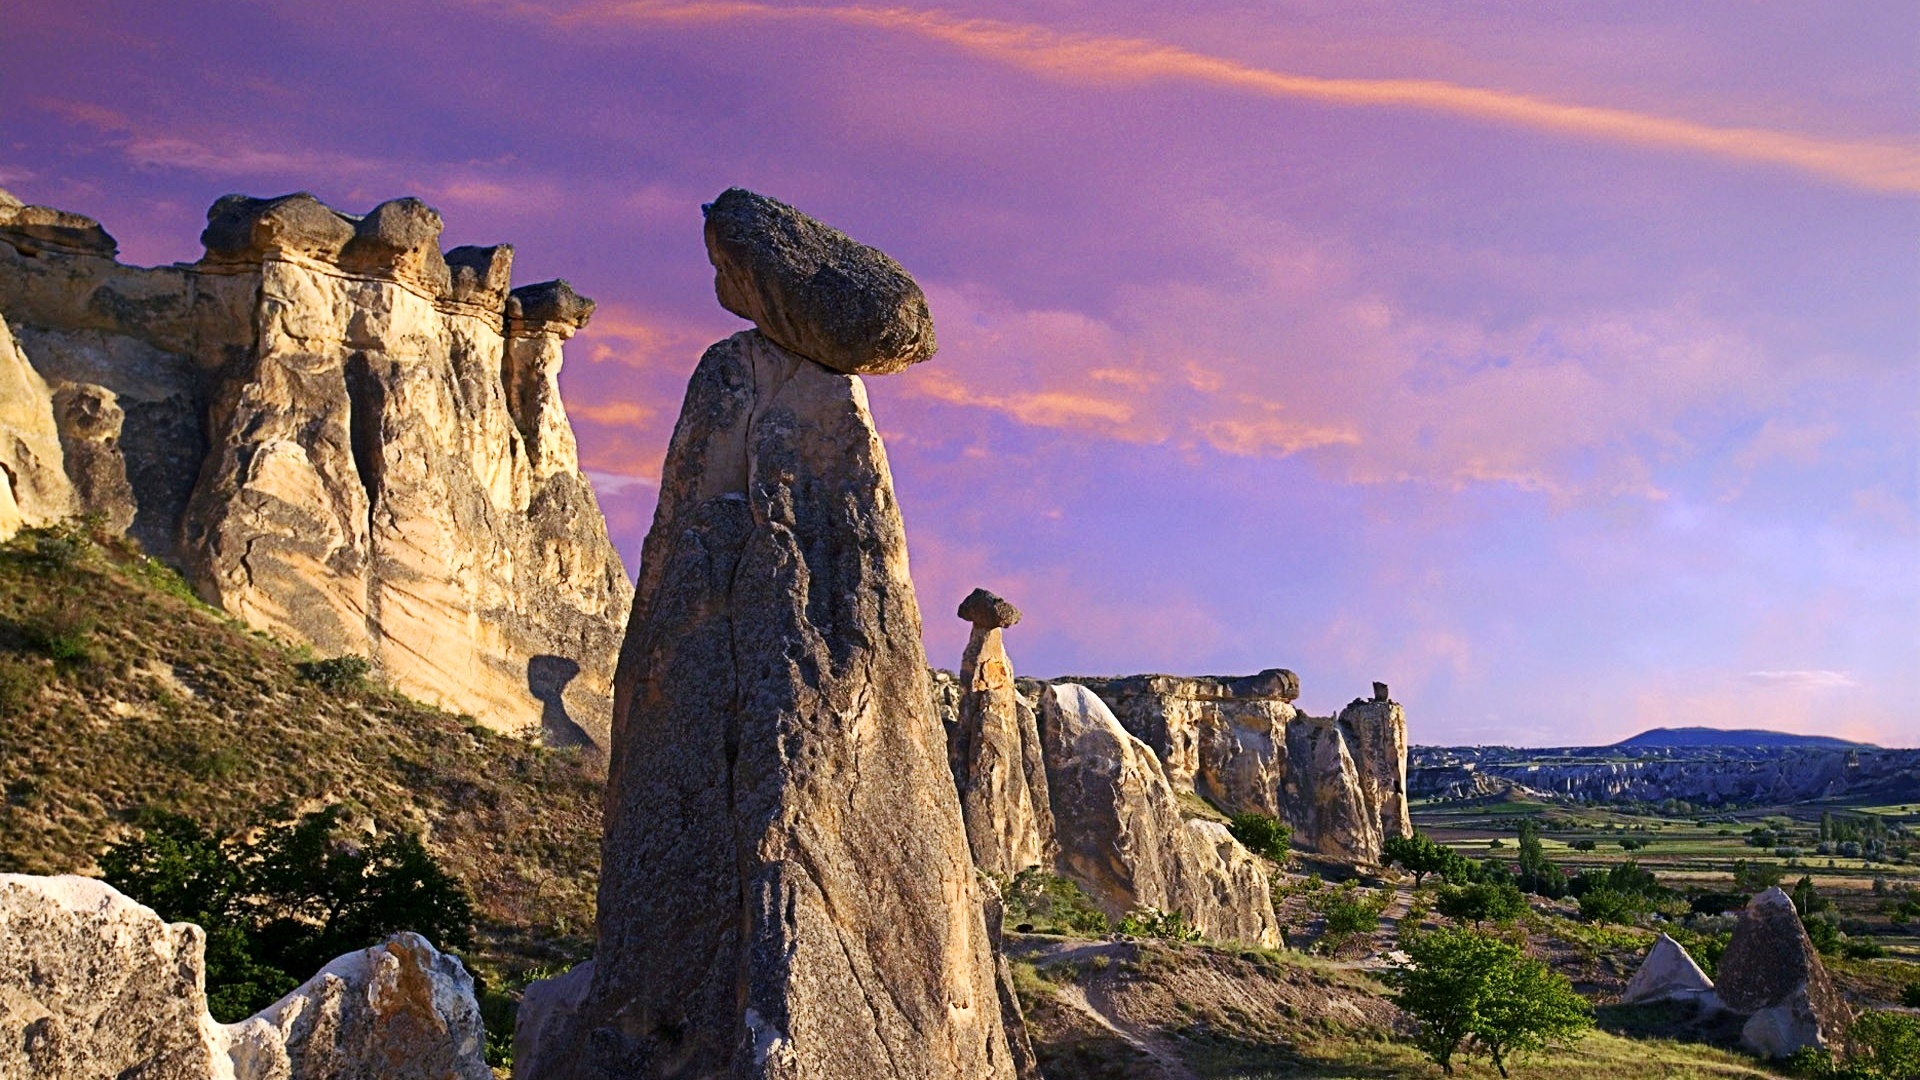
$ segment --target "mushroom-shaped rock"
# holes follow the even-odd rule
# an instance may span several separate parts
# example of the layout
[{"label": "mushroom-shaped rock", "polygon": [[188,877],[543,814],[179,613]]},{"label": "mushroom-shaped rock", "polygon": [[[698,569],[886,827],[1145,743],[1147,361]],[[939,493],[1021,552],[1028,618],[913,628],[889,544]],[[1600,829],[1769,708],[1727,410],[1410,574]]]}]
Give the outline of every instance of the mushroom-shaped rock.
[{"label": "mushroom-shaped rock", "polygon": [[981,629],[1007,628],[1017,624],[1023,618],[1020,610],[1009,602],[984,589],[977,588],[962,601],[957,613],[958,617]]},{"label": "mushroom-shaped rock", "polygon": [[112,258],[117,252],[117,242],[97,221],[83,215],[47,207],[27,204],[0,188],[0,236],[17,249],[30,254],[44,250]]},{"label": "mushroom-shaped rock", "polygon": [[513,289],[508,298],[507,314],[511,332],[516,336],[531,333],[556,333],[563,338],[568,337],[587,324],[596,307],[595,301],[576,292],[566,280],[562,279],[527,285]]},{"label": "mushroom-shaped rock", "polygon": [[1714,984],[1683,947],[1669,935],[1662,933],[1622,993],[1621,1002],[1627,1004],[1673,1000],[1696,1000],[1713,992]]},{"label": "mushroom-shaped rock", "polygon": [[1742,1042],[1753,1052],[1772,1057],[1785,1057],[1804,1047],[1828,1047],[1836,1044],[1851,1021],[1851,1011],[1830,978],[1803,927],[1790,897],[1776,886],[1757,894],[1741,913],[1728,946],[1719,963],[1718,997],[1732,1011],[1750,1015],[1742,1031]]},{"label": "mushroom-shaped rock", "polygon": [[842,373],[888,375],[931,357],[937,349],[932,320],[923,291],[895,260],[779,201],[732,187],[704,208],[706,246],[716,273],[716,294],[723,308],[755,323],[765,336],[785,348]]},{"label": "mushroom-shaped rock", "polygon": [[418,198],[404,197],[382,202],[357,222],[353,239],[342,249],[340,264],[343,269],[403,279],[415,284],[430,296],[442,296],[449,291],[449,270],[437,245],[444,226],[440,214]]},{"label": "mushroom-shaped rock", "polygon": [[355,221],[325,205],[308,192],[297,193],[264,199],[231,193],[216,201],[208,210],[208,224],[200,238],[206,250],[206,263],[257,263],[269,254],[294,254],[335,262],[356,234]]},{"label": "mushroom-shaped rock", "polygon": [[461,245],[445,253],[450,275],[450,299],[495,311],[500,310],[507,302],[514,249],[510,243],[486,247]]}]

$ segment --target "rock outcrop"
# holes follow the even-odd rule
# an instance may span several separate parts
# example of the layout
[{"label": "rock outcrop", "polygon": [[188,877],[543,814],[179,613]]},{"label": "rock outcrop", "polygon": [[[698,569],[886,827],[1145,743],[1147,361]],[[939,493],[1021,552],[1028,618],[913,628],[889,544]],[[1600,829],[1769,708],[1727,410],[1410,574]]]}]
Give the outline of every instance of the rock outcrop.
[{"label": "rock outcrop", "polygon": [[335,1080],[362,1076],[394,1080],[485,1080],[484,1031],[470,978],[457,958],[439,952],[416,934],[399,934],[380,946],[344,955],[276,1004],[235,1025],[220,1025],[207,1014],[203,931],[189,923],[170,924],[102,882],[90,878],[0,875],[0,1075],[28,1077],[137,1077],[141,1080]]},{"label": "rock outcrop", "polygon": [[1623,991],[1620,1000],[1623,1005],[1675,1000],[1702,1003],[1713,1001],[1714,984],[1682,945],[1666,934],[1661,933]]},{"label": "rock outcrop", "polygon": [[380,945],[339,956],[301,986],[256,1015],[225,1030],[223,1043],[237,1080],[301,1080],[307,1078],[379,1077],[383,1080],[490,1080],[493,1074],[485,1061],[485,1032],[471,978],[457,958],[440,952],[418,934],[400,933]]},{"label": "rock outcrop", "polygon": [[1839,1049],[1852,1012],[1831,980],[1804,929],[1790,897],[1776,886],[1754,896],[1742,911],[1718,968],[1717,994],[1726,1008],[1749,1017],[1742,1029],[1742,1044],[1761,1056],[1785,1057],[1804,1047]]},{"label": "rock outcrop", "polygon": [[[0,205],[0,312],[43,385],[18,390],[32,417],[16,418],[18,371],[0,340],[0,382],[8,392],[0,426],[0,461],[37,510],[13,514],[27,523],[56,512],[93,511],[184,571],[203,597],[252,624],[332,654],[363,654],[399,689],[504,730],[541,732],[553,743],[606,743],[614,659],[630,590],[577,457],[555,382],[563,341],[585,323],[592,306],[560,282],[509,289],[511,247],[439,249],[440,216],[419,200],[397,199],[354,217],[301,193],[267,200],[228,195],[211,208],[198,263],[142,269],[114,262],[112,239],[87,219],[41,208]],[[21,446],[41,465],[52,451],[64,479],[33,486],[51,470],[20,468]]]},{"label": "rock outcrop", "polygon": [[975,865],[1005,880],[1030,867],[1053,865],[1055,844],[1044,757],[1034,709],[1016,690],[1012,666],[1004,645],[1003,630],[1019,622],[1020,612],[1009,602],[978,588],[963,601],[957,614],[974,626],[962,661],[955,726],[949,735],[948,750]]},{"label": "rock outcrop", "polygon": [[579,1014],[592,987],[595,963],[588,960],[553,978],[533,982],[525,988],[516,1016],[512,1047],[515,1077],[559,1076],[577,1049],[569,1040],[578,1028]]},{"label": "rock outcrop", "polygon": [[[669,450],[619,664],[592,986],[560,1038],[575,1053],[532,1075],[546,1077],[986,1078],[1015,1076],[980,897],[931,695],[904,534],[886,457],[859,377],[837,372],[777,344],[768,325],[709,347],[693,374]],[[757,264],[713,254],[723,276],[754,296],[777,292]],[[885,333],[819,317],[801,335],[857,346]]]},{"label": "rock outcrop", "polygon": [[1093,691],[1072,683],[1053,683],[1041,690],[1040,725],[1059,850],[1057,864],[1061,872],[1081,884],[1112,919],[1144,906],[1182,914],[1205,937],[1267,947],[1280,943],[1266,872],[1220,823],[1186,819],[1159,758],[1148,745],[1128,732]]},{"label": "rock outcrop", "polygon": [[1191,789],[1228,813],[1261,813],[1284,820],[1293,826],[1295,846],[1328,858],[1365,865],[1377,864],[1385,837],[1410,834],[1406,789],[1406,728],[1402,706],[1385,699],[1386,685],[1377,683],[1375,700],[1356,700],[1334,718],[1309,717],[1295,707],[1300,681],[1292,671],[1272,669],[1246,677],[1184,677],[1149,675],[1080,681],[1107,702],[1124,727],[1154,749],[1176,789]]},{"label": "rock outcrop", "polygon": [[66,471],[60,431],[56,421],[54,397],[49,387],[20,351],[4,318],[0,318],[0,541],[11,537],[23,527],[44,526],[72,514],[76,508],[73,486]]},{"label": "rock outcrop", "polygon": [[892,374],[931,357],[937,348],[932,320],[923,291],[894,260],[776,200],[734,187],[704,208],[706,245],[716,272],[716,292],[722,307],[756,324],[762,334],[785,349],[845,374]]}]

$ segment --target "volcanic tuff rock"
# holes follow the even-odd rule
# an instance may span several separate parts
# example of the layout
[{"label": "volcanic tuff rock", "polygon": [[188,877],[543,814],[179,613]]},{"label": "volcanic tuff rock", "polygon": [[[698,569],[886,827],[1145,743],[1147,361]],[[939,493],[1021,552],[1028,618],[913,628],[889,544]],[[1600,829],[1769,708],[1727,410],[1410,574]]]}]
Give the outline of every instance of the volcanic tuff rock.
[{"label": "volcanic tuff rock", "polygon": [[[227,196],[210,208],[201,262],[145,269],[115,263],[111,239],[84,217],[0,202],[0,312],[47,391],[27,386],[32,422],[0,414],[0,461],[17,457],[9,431],[45,458],[45,415],[53,416],[72,510],[98,512],[157,556],[181,567],[202,596],[248,622],[333,654],[362,653],[399,689],[507,730],[541,730],[551,742],[606,742],[614,654],[630,591],[578,459],[556,386],[562,342],[586,321],[592,306],[560,282],[509,290],[510,247],[439,249],[440,216],[418,199],[393,199],[361,217],[339,213],[304,193],[269,199]],[[14,500],[55,507],[59,493],[10,463]],[[19,383],[0,339],[0,383]]]},{"label": "volcanic tuff rock", "polygon": [[1661,933],[1622,993],[1621,1004],[1628,1004],[1672,1000],[1700,1000],[1714,993],[1714,983],[1698,965],[1683,946],[1666,934]]},{"label": "volcanic tuff rock", "polygon": [[789,350],[840,372],[856,374],[892,374],[931,357],[937,349],[932,321],[922,289],[893,259],[778,201],[734,187],[704,208],[706,246],[716,273],[715,291],[723,308],[755,323],[765,336]]},{"label": "volcanic tuff rock", "polygon": [[1055,843],[1043,752],[1034,709],[1018,692],[1001,631],[1019,621],[1020,613],[1010,603],[984,590],[976,590],[961,604],[958,615],[974,623],[959,675],[960,696],[947,746],[974,862],[982,869],[1005,880],[1032,866],[1052,866]]},{"label": "volcanic tuff rock", "polygon": [[75,508],[75,494],[63,462],[64,456],[51,390],[19,349],[5,321],[0,318],[0,469],[6,482],[0,489],[0,539],[8,538],[24,527],[45,525],[71,514]]},{"label": "volcanic tuff rock", "polygon": [[1742,1043],[1763,1056],[1785,1057],[1804,1047],[1837,1047],[1853,1015],[1831,980],[1804,929],[1790,897],[1776,886],[1757,894],[1741,912],[1730,941],[1719,962],[1717,994],[1731,1011],[1750,1015],[1742,1030]]},{"label": "volcanic tuff rock", "polygon": [[1377,864],[1385,836],[1410,834],[1406,795],[1406,729],[1402,706],[1386,700],[1355,700],[1336,718],[1310,718],[1295,707],[1300,681],[1291,671],[1274,669],[1236,678],[1148,675],[1082,681],[1109,705],[1124,727],[1156,750],[1175,789],[1192,789],[1229,813],[1263,813],[1291,823],[1296,846],[1330,858],[1363,864]]},{"label": "volcanic tuff rock", "polygon": [[[565,1062],[543,1054],[536,1077],[1011,1078],[1017,1069],[1004,1026],[994,956],[931,693],[898,502],[863,385],[749,330],[709,347],[692,376],[667,457],[618,670],[592,988],[564,1031],[539,1036],[577,1049]],[[742,234],[731,207],[754,196],[731,192],[709,210],[708,233],[767,250],[777,229],[817,227],[787,210]],[[801,339],[865,349],[865,339],[818,310],[801,307],[780,312]],[[849,300],[867,306],[878,287],[856,278]]]},{"label": "volcanic tuff rock", "polygon": [[1183,914],[1204,937],[1271,948],[1281,940],[1271,905],[1268,878],[1259,863],[1217,822],[1186,820],[1159,759],[1147,745],[1126,731],[1100,698],[1085,686],[1056,682],[1041,691],[1040,722],[1062,873],[1080,883],[1111,918],[1145,906]]},{"label": "volcanic tuff rock", "polygon": [[472,982],[457,958],[439,952],[416,934],[399,934],[380,946],[339,957],[299,988],[253,1017],[234,1025],[220,1025],[206,1013],[203,931],[189,923],[166,924],[151,910],[91,878],[0,875],[0,1075],[54,1077],[135,1076],[145,1080],[344,1080],[361,1077],[389,1080],[485,1080],[484,1035]]}]

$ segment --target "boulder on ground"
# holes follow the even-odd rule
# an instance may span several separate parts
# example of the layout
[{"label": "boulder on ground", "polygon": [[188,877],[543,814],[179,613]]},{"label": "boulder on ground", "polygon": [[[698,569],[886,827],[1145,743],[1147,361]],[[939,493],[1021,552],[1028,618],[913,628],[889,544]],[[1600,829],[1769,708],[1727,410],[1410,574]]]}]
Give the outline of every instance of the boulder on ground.
[{"label": "boulder on ground", "polygon": [[1699,1001],[1714,991],[1714,983],[1698,965],[1683,946],[1666,934],[1661,933],[1622,993],[1621,1003],[1628,1004],[1673,1000]]},{"label": "boulder on ground", "polygon": [[1718,997],[1729,1010],[1750,1015],[1742,1031],[1742,1044],[1762,1056],[1785,1057],[1802,1048],[1839,1047],[1852,1018],[1851,1010],[1832,982],[1803,926],[1791,898],[1776,886],[1755,895],[1741,913],[1728,946],[1719,963]]},{"label": "boulder on ground", "polygon": [[922,290],[895,260],[779,201],[739,188],[730,188],[705,207],[705,237],[720,305],[755,324],[763,335],[784,348],[840,372],[855,374],[892,374],[931,357],[936,349],[933,321]]},{"label": "boulder on ground", "polygon": [[519,1077],[557,1075],[565,1059],[577,1050],[568,1040],[593,981],[594,961],[587,960],[560,975],[531,983],[524,990],[516,1016],[512,1048],[515,1075]]},{"label": "boulder on ground", "polygon": [[1147,745],[1129,733],[1093,691],[1073,683],[1054,683],[1042,690],[1040,723],[1057,841],[1059,872],[1079,883],[1112,919],[1144,906],[1180,914],[1206,938],[1269,947],[1280,943],[1266,875],[1256,859],[1217,822],[1186,819],[1159,759]]}]

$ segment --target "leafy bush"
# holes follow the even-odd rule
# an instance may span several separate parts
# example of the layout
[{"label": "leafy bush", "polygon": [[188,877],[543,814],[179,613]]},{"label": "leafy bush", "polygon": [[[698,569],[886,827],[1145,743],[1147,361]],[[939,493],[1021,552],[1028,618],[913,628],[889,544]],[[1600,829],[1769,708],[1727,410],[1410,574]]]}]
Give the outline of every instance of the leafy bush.
[{"label": "leafy bush", "polygon": [[1254,812],[1235,815],[1231,820],[1228,831],[1250,851],[1279,863],[1286,862],[1290,848],[1292,828],[1271,816]]},{"label": "leafy bush", "polygon": [[1100,937],[1111,931],[1109,920],[1088,894],[1075,883],[1037,866],[1019,872],[1005,891],[1005,922],[1021,932],[1048,932]]},{"label": "leafy bush", "polygon": [[1597,845],[1595,840],[1588,838],[1583,838],[1572,842],[1571,847],[1575,850],[1583,852],[1590,852],[1596,850]]},{"label": "leafy bush", "polygon": [[1913,982],[1903,987],[1901,993],[1901,1003],[1908,1008],[1920,1008],[1920,982]]},{"label": "leafy bush", "polygon": [[1646,899],[1638,894],[1602,887],[1586,891],[1579,898],[1580,915],[1590,922],[1603,922],[1621,924],[1630,924],[1637,921],[1638,916],[1647,910]]},{"label": "leafy bush", "polygon": [[1371,934],[1378,929],[1380,915],[1390,903],[1393,895],[1392,889],[1368,890],[1359,888],[1351,881],[1336,889],[1327,890],[1314,899],[1314,907],[1323,917],[1325,928],[1322,944],[1329,952],[1336,952],[1357,937]]},{"label": "leafy bush", "polygon": [[1868,1011],[1861,1014],[1847,1030],[1849,1053],[1844,1060],[1836,1061],[1829,1050],[1809,1048],[1796,1053],[1787,1062],[1789,1070],[1798,1075],[1828,1080],[1909,1080],[1920,1075],[1920,1017],[1883,1011]]},{"label": "leafy bush", "polygon": [[367,658],[350,654],[327,659],[303,662],[296,666],[300,677],[330,691],[341,691],[359,686],[372,670]]},{"label": "leafy bush", "polygon": [[1149,937],[1178,942],[1196,942],[1201,940],[1201,935],[1187,920],[1183,914],[1177,911],[1165,912],[1150,905],[1135,909],[1123,917],[1118,928],[1120,933],[1138,937]]},{"label": "leafy bush", "polygon": [[1810,940],[1818,952],[1825,956],[1835,956],[1841,953],[1844,936],[1837,925],[1827,919],[1816,917],[1803,918],[1802,924]]},{"label": "leafy bush", "polygon": [[68,671],[89,665],[97,659],[96,647],[92,639],[96,624],[93,615],[78,599],[70,598],[38,611],[21,627],[22,635],[30,647],[51,659],[59,670]]},{"label": "leafy bush", "polygon": [[41,672],[31,663],[10,656],[0,655],[0,713],[9,714],[24,710],[39,692],[42,685]]},{"label": "leafy bush", "polygon": [[1620,848],[1626,851],[1634,851],[1644,849],[1647,842],[1642,839],[1631,837],[1622,837],[1617,841]]},{"label": "leafy bush", "polygon": [[1510,923],[1526,913],[1527,907],[1525,899],[1518,887],[1510,883],[1479,882],[1465,886],[1448,886],[1442,889],[1435,906],[1441,914],[1458,922],[1470,921],[1477,926],[1483,922]]},{"label": "leafy bush", "polygon": [[356,842],[343,835],[340,807],[331,807],[290,822],[267,825],[253,842],[216,838],[191,819],[171,814],[149,814],[140,833],[111,847],[99,858],[104,880],[170,921],[192,921],[206,930],[209,1006],[216,1019],[232,1023],[266,1006],[339,954],[373,945],[394,932],[412,929],[444,948],[471,947],[473,910],[464,889],[436,863],[415,834],[396,832]]},{"label": "leafy bush", "polygon": [[1445,875],[1450,868],[1466,864],[1466,860],[1450,849],[1436,843],[1427,836],[1416,831],[1411,836],[1387,838],[1383,847],[1383,859],[1390,864],[1396,864],[1414,875],[1416,887],[1422,884],[1427,874]]},{"label": "leafy bush", "polygon": [[1842,942],[1841,951],[1845,958],[1855,960],[1869,960],[1885,958],[1888,954],[1887,948],[1868,938],[1851,937]]},{"label": "leafy bush", "polygon": [[1414,1044],[1450,1075],[1455,1054],[1478,1051],[1487,1055],[1504,1078],[1509,1061],[1575,1038],[1591,1026],[1591,1010],[1566,979],[1510,943],[1469,931],[1443,929],[1402,938],[1410,963],[1390,974],[1399,1006],[1415,1020]]}]

